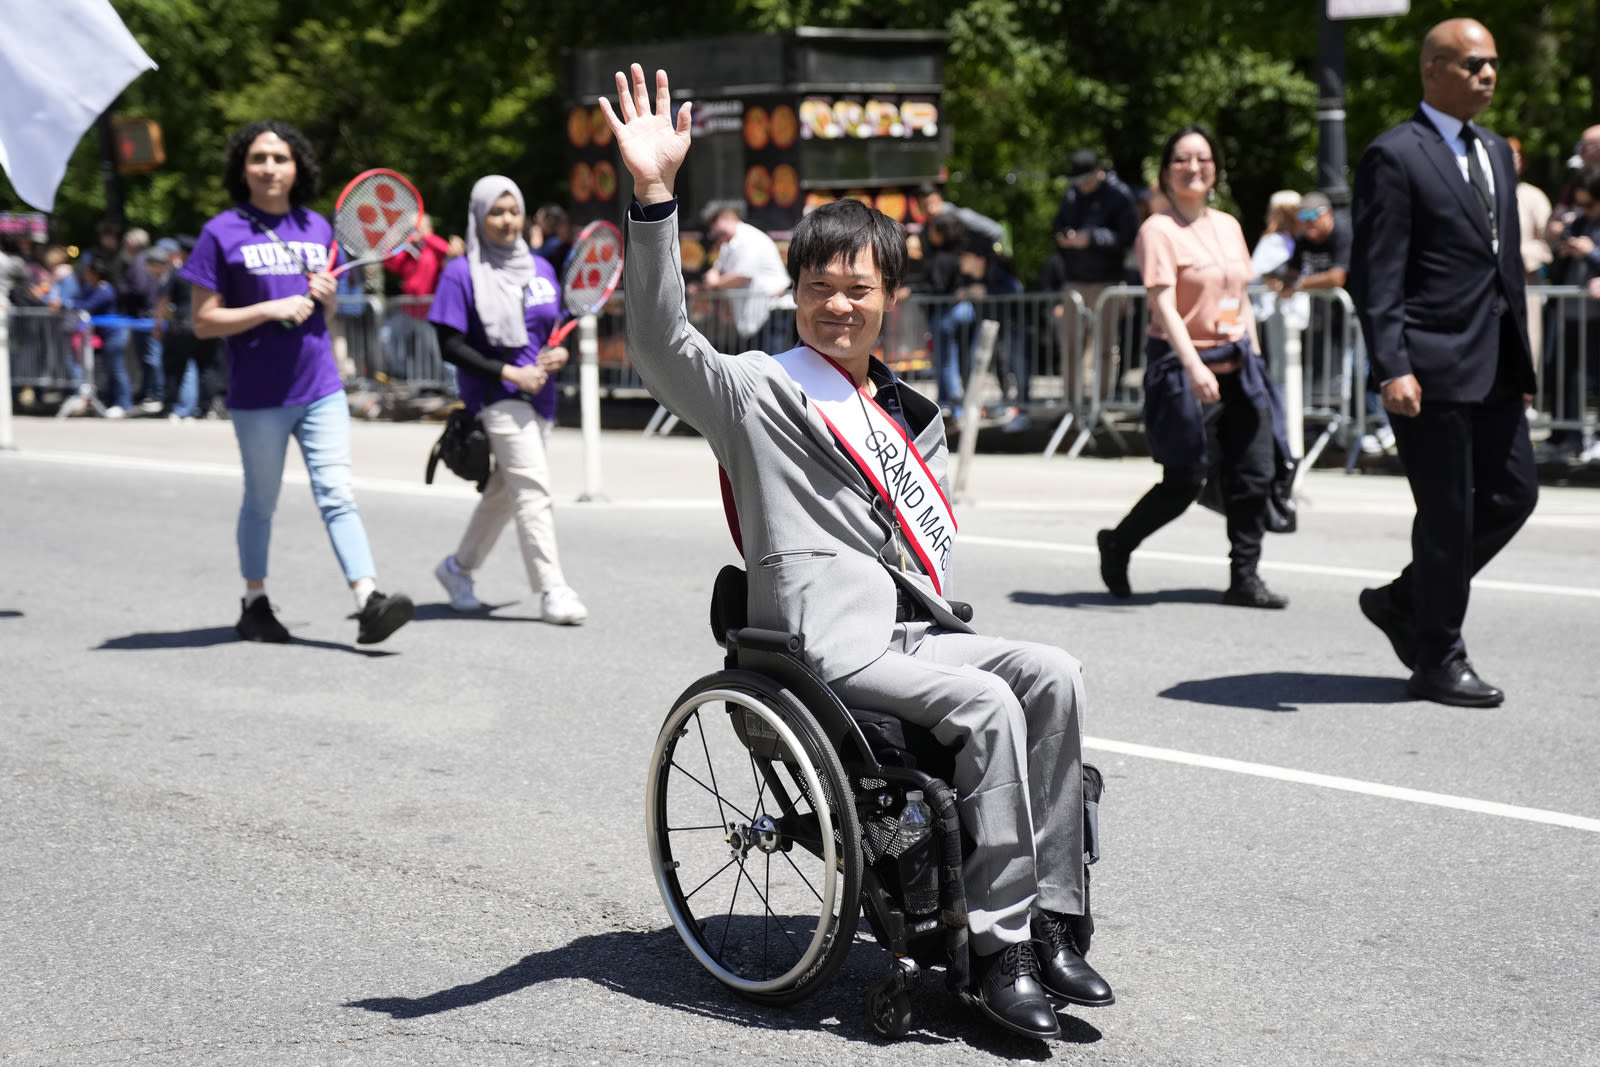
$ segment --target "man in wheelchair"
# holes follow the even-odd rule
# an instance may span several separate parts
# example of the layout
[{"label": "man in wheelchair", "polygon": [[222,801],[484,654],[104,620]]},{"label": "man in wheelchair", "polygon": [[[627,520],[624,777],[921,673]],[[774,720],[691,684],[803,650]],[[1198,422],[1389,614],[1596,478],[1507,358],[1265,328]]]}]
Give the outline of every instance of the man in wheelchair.
[{"label": "man in wheelchair", "polygon": [[1070,920],[1086,913],[1081,738],[1085,695],[1079,663],[1056,647],[976,635],[944,596],[956,526],[944,493],[947,445],[939,409],[870,355],[906,268],[905,237],[897,222],[851,199],[825,204],[804,217],[788,248],[800,345],[786,353],[720,354],[687,322],[674,183],[690,142],[690,105],[672,115],[667,75],[658,71],[653,102],[638,64],[617,77],[618,109],[600,100],[636,185],[627,223],[626,296],[629,359],[658,401],[705,436],[722,468],[730,519],[748,569],[748,622],[753,627],[804,635],[804,659],[845,704],[920,725],[954,753],[953,781],[962,825],[975,843],[963,865],[976,1000],[987,1015],[1008,1029],[1039,1038],[1060,1034],[1051,1000],[1096,1007],[1114,1002],[1110,986],[1083,958]]}]

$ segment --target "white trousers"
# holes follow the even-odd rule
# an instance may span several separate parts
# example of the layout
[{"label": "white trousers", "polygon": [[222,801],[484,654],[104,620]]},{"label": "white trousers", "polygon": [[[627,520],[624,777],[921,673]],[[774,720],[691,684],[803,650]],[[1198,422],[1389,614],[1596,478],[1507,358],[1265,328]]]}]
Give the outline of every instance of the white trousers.
[{"label": "white trousers", "polygon": [[567,585],[559,562],[546,445],[552,423],[537,414],[527,401],[509,398],[484,407],[478,416],[488,435],[495,467],[454,555],[459,569],[470,572],[480,567],[508,522],[514,519],[530,585],[536,594]]}]

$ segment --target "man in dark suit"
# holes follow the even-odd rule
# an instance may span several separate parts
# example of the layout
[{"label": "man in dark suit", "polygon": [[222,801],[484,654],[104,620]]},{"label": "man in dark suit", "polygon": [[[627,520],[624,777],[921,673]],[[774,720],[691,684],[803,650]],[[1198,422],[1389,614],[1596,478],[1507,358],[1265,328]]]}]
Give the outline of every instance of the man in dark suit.
[{"label": "man in dark suit", "polygon": [[1471,579],[1511,539],[1535,507],[1538,486],[1524,411],[1536,387],[1528,337],[1513,159],[1505,140],[1470,123],[1492,100],[1499,62],[1494,40],[1485,27],[1471,19],[1451,19],[1431,29],[1422,46],[1423,104],[1410,120],[1378,136],[1357,165],[1353,202],[1354,242],[1349,283],[1365,336],[1373,378],[1379,384],[1416,502],[1411,563],[1390,585],[1361,592],[1360,610],[1388,636],[1397,655],[1413,673],[1407,687],[1415,697],[1458,706],[1497,707],[1505,694],[1480,679],[1467,658],[1461,634]]}]

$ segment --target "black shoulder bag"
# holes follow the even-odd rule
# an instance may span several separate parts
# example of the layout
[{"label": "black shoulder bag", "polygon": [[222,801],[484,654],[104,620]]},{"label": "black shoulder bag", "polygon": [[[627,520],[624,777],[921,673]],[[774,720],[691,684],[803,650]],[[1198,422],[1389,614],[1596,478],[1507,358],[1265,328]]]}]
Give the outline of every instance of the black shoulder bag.
[{"label": "black shoulder bag", "polygon": [[465,480],[476,483],[477,491],[483,492],[492,471],[492,456],[487,433],[475,415],[467,412],[464,407],[457,407],[450,412],[441,436],[432,447],[426,468],[425,483],[432,484],[436,467],[441,460],[450,471]]}]

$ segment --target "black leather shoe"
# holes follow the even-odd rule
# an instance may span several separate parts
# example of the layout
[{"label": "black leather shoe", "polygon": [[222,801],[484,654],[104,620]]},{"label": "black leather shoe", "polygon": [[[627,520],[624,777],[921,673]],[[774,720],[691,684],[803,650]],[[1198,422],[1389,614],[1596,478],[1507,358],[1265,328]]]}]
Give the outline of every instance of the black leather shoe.
[{"label": "black leather shoe", "polygon": [[1362,614],[1388,638],[1397,657],[1407,669],[1415,670],[1416,654],[1414,622],[1409,614],[1400,610],[1394,603],[1392,596],[1387,588],[1375,589],[1363,589],[1359,597],[1359,604]]},{"label": "black leather shoe", "polygon": [[390,596],[374,590],[358,615],[358,644],[371,644],[381,642],[414,617],[414,604],[407,595],[399,593]]},{"label": "black leather shoe", "polygon": [[996,955],[977,959],[983,974],[978,987],[977,1003],[984,1014],[1003,1027],[1024,1036],[1042,1039],[1054,1038],[1060,1035],[1059,1023],[1039,979],[1040,967],[1031,941],[1010,945]]},{"label": "black leather shoe", "polygon": [[1243,576],[1236,576],[1222,597],[1222,602],[1229,605],[1265,609],[1285,609],[1289,602],[1288,598],[1272,592],[1256,574],[1250,574]]},{"label": "black leather shoe", "polygon": [[1034,919],[1032,929],[1035,940],[1043,945],[1040,982],[1048,996],[1073,1004],[1090,1007],[1108,1006],[1115,1003],[1115,996],[1108,983],[1086,961],[1080,951],[1073,932],[1074,917],[1044,912]]},{"label": "black leather shoe", "polygon": [[1407,684],[1408,692],[1417,698],[1447,705],[1466,707],[1496,707],[1503,703],[1504,697],[1503,691],[1483,681],[1465,658],[1456,658],[1436,668],[1416,669]]},{"label": "black leather shoe", "polygon": [[1130,553],[1120,548],[1114,530],[1104,529],[1097,533],[1097,544],[1100,554],[1100,573],[1109,592],[1116,598],[1127,599],[1132,595],[1128,577],[1128,568]]}]

